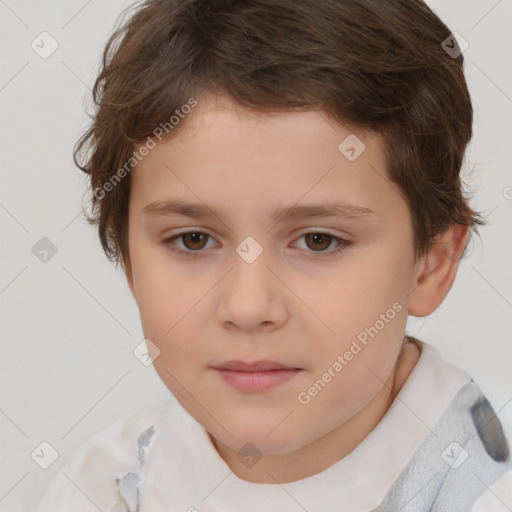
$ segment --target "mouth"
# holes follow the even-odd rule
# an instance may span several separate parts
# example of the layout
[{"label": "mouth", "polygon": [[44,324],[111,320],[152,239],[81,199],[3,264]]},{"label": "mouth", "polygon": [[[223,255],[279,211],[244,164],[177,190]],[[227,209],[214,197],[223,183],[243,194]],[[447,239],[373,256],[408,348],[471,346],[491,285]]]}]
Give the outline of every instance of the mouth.
[{"label": "mouth", "polygon": [[255,362],[233,361],[229,361],[216,366],[212,367],[219,376],[230,386],[240,391],[253,392],[259,392],[268,390],[286,382],[303,371],[303,369],[289,366],[273,361],[264,360]]}]

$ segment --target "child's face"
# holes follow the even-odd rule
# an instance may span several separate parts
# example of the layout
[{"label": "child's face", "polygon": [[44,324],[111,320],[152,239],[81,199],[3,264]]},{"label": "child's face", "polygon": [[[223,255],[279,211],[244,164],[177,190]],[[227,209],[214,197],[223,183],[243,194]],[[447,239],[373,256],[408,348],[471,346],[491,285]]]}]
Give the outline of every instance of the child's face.
[{"label": "child's face", "polygon": [[[337,427],[368,406],[393,373],[403,340],[409,301],[418,268],[413,256],[413,236],[410,212],[396,185],[388,179],[380,137],[358,134],[366,149],[352,162],[337,148],[352,131],[332,123],[321,112],[294,112],[272,116],[254,113],[199,97],[199,104],[174,139],[151,150],[133,172],[129,214],[129,248],[132,270],[127,277],[139,307],[144,334],[162,351],[153,366],[180,403],[216,438],[236,451],[250,441],[263,452],[284,453],[304,446]],[[230,384],[215,367],[231,360],[250,362],[270,360],[301,371],[282,371],[274,386],[258,388],[254,375],[245,389],[235,377]],[[273,210],[316,205],[322,208],[337,201],[374,211],[369,215],[308,217],[296,215],[276,221],[272,219]],[[168,201],[191,203],[225,212],[223,217],[152,214],[143,210],[149,204]],[[340,244],[328,234],[350,241],[350,245],[335,253]],[[176,238],[166,246],[165,240],[190,231],[201,234]]]}]

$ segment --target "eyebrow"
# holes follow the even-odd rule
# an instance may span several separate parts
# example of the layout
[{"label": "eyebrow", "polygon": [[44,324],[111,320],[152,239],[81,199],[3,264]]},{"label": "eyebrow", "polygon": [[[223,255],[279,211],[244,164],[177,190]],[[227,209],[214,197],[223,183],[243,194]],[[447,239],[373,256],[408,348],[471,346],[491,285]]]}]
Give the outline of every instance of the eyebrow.
[{"label": "eyebrow", "polygon": [[[351,218],[361,220],[368,220],[373,217],[377,218],[377,213],[368,208],[338,201],[330,201],[320,204],[294,205],[286,207],[277,207],[270,211],[268,218],[276,222],[284,221],[299,218],[308,218],[331,217]],[[175,200],[168,200],[164,201],[159,201],[147,204],[141,211],[150,216],[180,216],[197,219],[203,219],[210,218],[214,216],[220,219],[224,219],[227,217],[225,209],[221,208],[210,207],[201,203],[192,203]]]}]

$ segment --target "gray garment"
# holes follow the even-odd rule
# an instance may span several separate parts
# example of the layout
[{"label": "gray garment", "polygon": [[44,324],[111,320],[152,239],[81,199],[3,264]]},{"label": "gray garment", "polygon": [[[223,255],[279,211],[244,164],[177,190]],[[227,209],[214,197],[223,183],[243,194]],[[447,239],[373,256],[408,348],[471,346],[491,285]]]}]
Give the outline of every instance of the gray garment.
[{"label": "gray garment", "polygon": [[507,471],[512,468],[509,446],[500,421],[489,402],[475,383],[471,381],[460,390],[444,413],[393,486],[381,506],[374,510],[381,512],[467,512],[482,493]]},{"label": "gray garment", "polygon": [[[387,495],[382,505],[373,510],[381,512],[468,512],[480,495],[512,466],[508,444],[501,423],[490,404],[475,383],[471,381],[460,390],[436,424],[430,435],[425,439]],[[118,482],[121,501],[113,512],[139,512],[138,493],[139,474],[132,472],[128,472]],[[143,465],[143,449],[148,444],[155,430],[153,425],[139,436],[139,463]]]}]

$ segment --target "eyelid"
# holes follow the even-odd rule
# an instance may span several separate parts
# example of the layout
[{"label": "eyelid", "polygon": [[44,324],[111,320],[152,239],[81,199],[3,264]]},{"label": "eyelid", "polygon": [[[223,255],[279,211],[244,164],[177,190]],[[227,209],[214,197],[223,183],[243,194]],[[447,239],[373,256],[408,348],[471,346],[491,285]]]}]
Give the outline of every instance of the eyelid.
[{"label": "eyelid", "polygon": [[350,235],[345,232],[333,232],[328,228],[323,228],[317,227],[311,227],[305,228],[299,232],[296,237],[304,236],[302,235],[313,233],[318,233],[325,234],[329,235],[333,237],[342,238],[350,242]]}]

